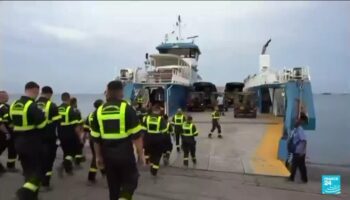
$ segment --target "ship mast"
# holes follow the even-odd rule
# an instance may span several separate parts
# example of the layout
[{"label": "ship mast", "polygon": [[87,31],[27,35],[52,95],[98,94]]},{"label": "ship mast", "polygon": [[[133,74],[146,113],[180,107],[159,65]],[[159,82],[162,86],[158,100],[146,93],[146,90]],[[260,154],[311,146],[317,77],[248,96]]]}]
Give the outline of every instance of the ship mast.
[{"label": "ship mast", "polygon": [[182,40],[181,28],[182,24],[180,23],[182,23],[180,14],[178,17],[178,22],[177,20],[176,25],[178,28],[178,36],[177,40]]}]

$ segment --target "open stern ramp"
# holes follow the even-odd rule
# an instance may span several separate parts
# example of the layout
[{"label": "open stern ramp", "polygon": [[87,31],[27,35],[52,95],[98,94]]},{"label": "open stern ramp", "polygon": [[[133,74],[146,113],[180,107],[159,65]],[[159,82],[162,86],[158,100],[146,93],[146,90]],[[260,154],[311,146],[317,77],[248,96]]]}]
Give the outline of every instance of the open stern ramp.
[{"label": "open stern ramp", "polygon": [[[223,139],[218,139],[215,131],[211,140],[207,136],[211,128],[211,117],[209,112],[203,113],[189,113],[193,116],[196,125],[199,130],[199,135],[197,139],[197,165],[190,164],[189,168],[214,171],[232,172],[237,173],[276,176],[288,176],[289,173],[282,161],[277,159],[279,140],[282,135],[283,123],[283,119],[261,114],[257,119],[251,119],[235,118],[229,113],[225,116],[221,118],[221,122]],[[178,153],[174,151],[171,158],[172,166],[183,167],[183,153]]]}]

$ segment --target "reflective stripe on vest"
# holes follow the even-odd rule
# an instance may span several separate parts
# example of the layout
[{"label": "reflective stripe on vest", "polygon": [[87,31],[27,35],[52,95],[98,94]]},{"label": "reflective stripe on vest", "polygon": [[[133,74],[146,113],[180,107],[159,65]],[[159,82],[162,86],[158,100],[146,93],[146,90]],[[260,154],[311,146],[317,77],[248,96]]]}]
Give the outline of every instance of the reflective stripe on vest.
[{"label": "reflective stripe on vest", "polygon": [[[156,117],[148,116],[147,119],[147,132],[152,134],[159,133],[160,133],[160,126],[161,118],[160,116]],[[155,130],[150,128],[150,125],[155,125],[156,127],[156,129]]]},{"label": "reflective stripe on vest", "polygon": [[27,115],[29,107],[33,102],[32,100],[28,100],[24,105],[16,100],[10,107],[10,116],[12,120],[14,116],[20,116],[22,119],[22,125],[14,124],[14,131],[27,131],[35,129],[35,125],[28,125],[28,120]]},{"label": "reflective stripe on vest", "polygon": [[211,114],[213,119],[220,119],[220,114],[218,112],[214,112]]},{"label": "reflective stripe on vest", "polygon": [[184,115],[180,114],[176,114],[175,117],[174,122],[175,120],[175,125],[182,125],[184,120]]},{"label": "reflective stripe on vest", "polygon": [[69,113],[71,109],[71,106],[66,106],[68,107],[59,107],[59,114],[60,114],[62,119],[63,119],[60,124],[62,126],[67,126],[73,124],[70,121],[69,117]]},{"label": "reflective stripe on vest", "polygon": [[49,119],[49,112],[51,104],[51,101],[47,101],[46,104],[43,102],[38,102],[37,104],[40,109],[45,113],[45,118],[47,123],[52,123],[52,120]]},{"label": "reflective stripe on vest", "polygon": [[192,136],[194,135],[192,131],[193,125],[191,122],[190,124],[185,122],[182,127],[183,131],[183,136]]},{"label": "reflective stripe on vest", "polygon": [[[102,140],[103,139],[110,140],[127,138],[128,136],[125,129],[125,119],[126,109],[127,103],[123,102],[122,102],[119,108],[117,105],[100,106],[97,110],[97,118],[100,130]],[[119,124],[119,130],[114,130],[111,132],[106,130],[105,123],[109,121],[114,121]]]}]

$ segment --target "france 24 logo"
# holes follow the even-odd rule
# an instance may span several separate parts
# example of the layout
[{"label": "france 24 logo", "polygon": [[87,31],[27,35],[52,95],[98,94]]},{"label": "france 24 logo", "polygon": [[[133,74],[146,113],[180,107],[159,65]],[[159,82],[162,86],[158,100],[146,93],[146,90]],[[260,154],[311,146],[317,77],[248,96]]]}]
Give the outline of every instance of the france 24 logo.
[{"label": "france 24 logo", "polygon": [[322,175],[322,194],[335,194],[333,195],[341,194],[341,176],[339,175]]}]

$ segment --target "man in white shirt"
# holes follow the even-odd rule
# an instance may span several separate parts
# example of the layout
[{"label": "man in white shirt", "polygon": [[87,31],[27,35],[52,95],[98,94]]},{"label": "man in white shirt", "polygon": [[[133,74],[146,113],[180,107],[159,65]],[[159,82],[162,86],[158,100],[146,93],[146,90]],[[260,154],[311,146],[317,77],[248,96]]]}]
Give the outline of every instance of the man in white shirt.
[{"label": "man in white shirt", "polygon": [[217,100],[219,111],[223,117],[225,115],[224,112],[224,99],[222,95],[219,95],[217,98]]}]

